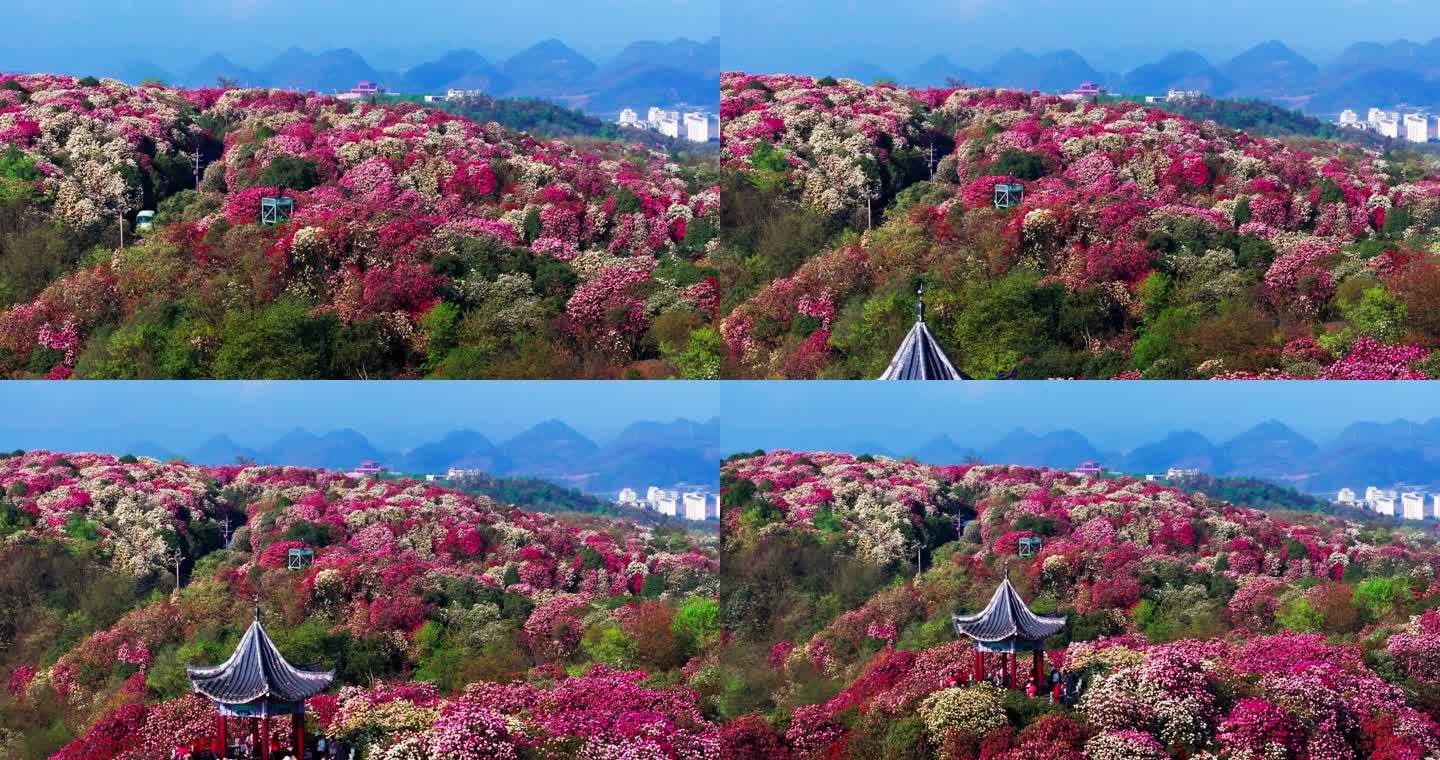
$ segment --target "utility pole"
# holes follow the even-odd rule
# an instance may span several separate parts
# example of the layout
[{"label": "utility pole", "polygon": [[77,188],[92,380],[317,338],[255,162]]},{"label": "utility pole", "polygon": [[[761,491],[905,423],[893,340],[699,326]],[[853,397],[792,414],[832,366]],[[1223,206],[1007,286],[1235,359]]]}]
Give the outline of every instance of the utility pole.
[{"label": "utility pole", "polygon": [[192,170],[194,178],[194,189],[198,191],[198,187],[200,179],[200,175],[201,159],[198,145],[197,145],[191,159]]},{"label": "utility pole", "polygon": [[933,175],[935,164],[935,158],[934,137],[931,133],[929,145],[924,151],[927,158],[927,164],[929,172],[929,178],[933,180]]},{"label": "utility pole", "polygon": [[125,219],[123,208],[118,211],[119,224],[120,246],[122,250],[125,246]]},{"label": "utility pole", "polygon": [[873,184],[867,187],[866,191],[867,211],[867,232],[873,228],[873,215],[872,200],[879,198],[880,183],[877,179]]},{"label": "utility pole", "polygon": [[167,564],[173,565],[175,577],[175,591],[178,592],[180,585],[180,571],[184,556],[182,552],[177,548],[168,551],[164,557]]}]

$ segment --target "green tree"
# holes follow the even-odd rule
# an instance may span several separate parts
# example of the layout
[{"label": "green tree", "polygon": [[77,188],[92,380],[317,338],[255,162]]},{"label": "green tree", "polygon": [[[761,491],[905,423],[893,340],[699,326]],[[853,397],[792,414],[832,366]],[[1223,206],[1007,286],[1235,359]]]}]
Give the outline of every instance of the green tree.
[{"label": "green tree", "polygon": [[719,379],[725,349],[721,335],[713,326],[705,325],[690,333],[683,350],[674,351],[672,347],[662,343],[661,350],[666,359],[673,364],[684,379],[707,380]]},{"label": "green tree", "polygon": [[1045,168],[1043,159],[1039,154],[1013,149],[1004,150],[989,169],[989,174],[1009,176],[1028,181],[1038,179],[1045,175]]},{"label": "green tree", "polygon": [[274,157],[258,177],[258,185],[266,187],[279,187],[299,191],[309,190],[318,185],[320,181],[318,169],[313,161],[292,155],[282,155]]},{"label": "green tree", "polygon": [[1382,341],[1392,341],[1400,337],[1403,332],[1407,317],[1406,305],[1392,297],[1383,287],[1375,286],[1364,290],[1359,299],[1348,303],[1342,302],[1341,307],[1342,314],[1362,333]]},{"label": "green tree", "polygon": [[283,298],[252,312],[239,311],[228,314],[224,320],[212,369],[213,376],[220,379],[318,379],[327,376],[330,363],[330,342],[338,325],[333,316],[310,316],[308,305],[294,298]]}]

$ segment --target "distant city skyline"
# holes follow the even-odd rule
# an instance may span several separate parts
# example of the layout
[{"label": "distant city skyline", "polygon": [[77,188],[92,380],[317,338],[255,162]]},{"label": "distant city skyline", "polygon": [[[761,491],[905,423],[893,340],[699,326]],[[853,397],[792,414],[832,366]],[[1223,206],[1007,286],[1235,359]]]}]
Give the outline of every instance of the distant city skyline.
[{"label": "distant city skyline", "polygon": [[1279,421],[1317,443],[1327,442],[1352,423],[1406,420],[1421,423],[1440,417],[1440,394],[1427,382],[1198,382],[1190,381],[1154,382],[1031,381],[1027,382],[897,383],[818,382],[796,383],[752,382],[744,393],[725,393],[721,443],[726,454],[758,449],[852,450],[859,444],[875,444],[905,454],[944,433],[963,446],[985,448],[1019,427],[1039,435],[1073,429],[1104,449],[1124,452],[1179,431],[1192,430],[1217,443],[1270,420]]},{"label": "distant city skyline", "polygon": [[375,66],[388,69],[406,69],[451,49],[466,47],[496,58],[507,57],[547,38],[558,38],[586,56],[603,61],[638,40],[668,41],[679,36],[701,41],[717,36],[722,5],[708,0],[613,0],[601,3],[578,0],[557,0],[543,6],[488,0],[459,3],[436,0],[384,3],[373,0],[285,2],[278,0],[226,0],[200,4],[170,0],[107,3],[94,0],[10,0],[0,7],[0,27],[7,30],[5,47],[0,48],[0,71],[40,68],[57,71],[73,71],[131,60],[144,60],[169,68],[188,68],[216,51],[243,65],[256,65],[295,45],[312,51],[353,48]]},{"label": "distant city skyline", "polygon": [[685,419],[703,423],[719,415],[719,388],[709,383],[632,383],[567,381],[411,382],[398,381],[292,382],[238,381],[53,383],[16,381],[0,384],[0,449],[88,450],[121,452],[139,442],[154,442],[176,451],[190,450],[221,433],[248,447],[266,444],[298,427],[319,434],[345,429],[355,429],[381,449],[405,450],[459,429],[472,429],[494,439],[510,437],[548,419],[558,419],[600,444],[608,441],[634,422]]},{"label": "distant city skyline", "polygon": [[1148,62],[1168,52],[1191,49],[1214,59],[1225,59],[1275,38],[1322,65],[1352,43],[1368,41],[1388,43],[1402,38],[1424,43],[1440,35],[1440,5],[1412,0],[1380,0],[1364,4],[1348,0],[1278,0],[1266,3],[1184,0],[1162,4],[1140,0],[1099,0],[1087,3],[1046,0],[1019,3],[990,0],[850,0],[840,3],[800,0],[779,4],[750,0],[729,1],[721,28],[723,65],[727,70],[766,71],[805,71],[861,61],[900,72],[941,53],[963,66],[984,66],[1009,49],[1020,48],[1036,54],[1065,49],[1075,50],[1100,69],[1123,70]]}]

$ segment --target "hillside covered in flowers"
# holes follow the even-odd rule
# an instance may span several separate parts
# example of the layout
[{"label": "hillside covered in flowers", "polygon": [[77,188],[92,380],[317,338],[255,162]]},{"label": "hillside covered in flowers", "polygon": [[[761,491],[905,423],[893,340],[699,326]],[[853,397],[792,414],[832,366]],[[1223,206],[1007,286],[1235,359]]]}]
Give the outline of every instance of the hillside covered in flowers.
[{"label": "hillside covered in flowers", "polygon": [[[707,261],[718,227],[719,193],[711,166],[678,166],[657,153],[588,140],[584,150],[410,104],[370,104],[281,90],[172,88],[46,75],[0,75],[0,375],[19,377],[151,378],[606,377],[715,376],[721,343],[712,323],[718,290]],[[294,211],[279,224],[262,224],[261,200],[284,192]],[[121,231],[143,211],[155,212],[153,228]]]},{"label": "hillside covered in flowers", "polygon": [[[718,708],[726,720],[723,741],[742,758],[1110,759],[1218,758],[1335,759],[1440,757],[1440,548],[1434,528],[1395,529],[1311,514],[1262,512],[1126,477],[1089,478],[1043,469],[996,465],[930,466],[869,456],[777,451],[733,457],[723,464],[722,621],[728,635]],[[1046,641],[1048,666],[1083,684],[1078,699],[1052,703],[1047,682],[1031,697],[1028,671],[1015,691],[971,681],[975,647],[957,638],[948,615],[979,612],[1007,570],[1011,581],[1034,612],[1066,617],[1065,629]],[[1021,556],[1023,538],[1041,538],[1041,550]]]},{"label": "hillside covered in flowers", "polygon": [[[250,623],[253,600],[258,598],[267,630],[287,659],[336,670],[336,690],[313,700],[310,729],[352,743],[368,758],[716,757],[717,727],[698,706],[718,639],[718,562],[709,538],[586,516],[573,523],[411,480],[358,480],[334,472],[287,467],[202,467],[107,455],[37,451],[0,457],[0,756],[8,758],[165,758],[174,746],[210,735],[214,710],[191,692],[183,666],[220,664]],[[291,568],[291,549],[313,549],[313,561]]]},{"label": "hillside covered in flowers", "polygon": [[[1432,159],[1366,150],[1339,142],[1266,140],[1132,103],[1077,101],[1036,93],[991,89],[908,89],[827,78],[731,73],[722,75],[723,244],[713,259],[721,273],[723,336],[734,374],[752,377],[877,377],[914,319],[916,286],[926,285],[929,326],[958,368],[974,377],[1054,377],[1416,379],[1440,375],[1440,311],[1433,296],[1440,286],[1440,180]],[[1023,184],[1023,200],[1002,210],[993,203],[996,184]]]}]

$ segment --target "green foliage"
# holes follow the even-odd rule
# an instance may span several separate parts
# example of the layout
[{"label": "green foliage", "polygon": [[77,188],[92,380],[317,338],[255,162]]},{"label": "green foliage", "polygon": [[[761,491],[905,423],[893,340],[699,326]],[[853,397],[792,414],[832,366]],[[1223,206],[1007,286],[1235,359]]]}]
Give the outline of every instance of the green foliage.
[{"label": "green foliage", "polygon": [[1322,628],[1324,621],[1320,611],[1302,597],[1285,603],[1279,609],[1275,621],[1283,628],[1299,633],[1308,633],[1319,632]]},{"label": "green foliage", "polygon": [[719,331],[710,325],[704,325],[691,332],[682,350],[675,350],[673,346],[661,344],[661,351],[666,360],[676,367],[682,378],[697,380],[710,380],[719,379],[726,349]]},{"label": "green foliage", "polygon": [[1364,580],[1357,584],[1353,593],[1353,602],[1361,611],[1367,620],[1373,622],[1383,621],[1397,613],[1401,601],[1405,599],[1409,592],[1409,586],[1404,578],[1375,577]]},{"label": "green foliage", "polygon": [[631,639],[614,622],[608,622],[601,625],[593,626],[586,631],[581,642],[581,646],[590,660],[615,668],[630,669],[637,667],[638,643]]},{"label": "green foliage", "polygon": [[685,601],[675,613],[672,623],[672,630],[687,651],[698,652],[712,645],[718,638],[720,631],[719,602],[715,598],[695,596]]},{"label": "green foliage", "polygon": [[1132,351],[1134,365],[1137,369],[1146,370],[1157,365],[1174,368],[1158,379],[1172,376],[1183,368],[1192,366],[1186,351],[1186,336],[1194,329],[1197,319],[1195,309],[1188,307],[1172,307],[1160,313],[1134,344]]},{"label": "green foliage", "polygon": [[1387,293],[1383,287],[1378,286],[1365,289],[1359,299],[1349,303],[1342,303],[1341,310],[1345,318],[1354,324],[1360,333],[1382,341],[1391,342],[1399,338],[1403,333],[1406,320],[1406,305]]},{"label": "green foliage", "polygon": [[1036,274],[1020,269],[993,280],[974,280],[966,284],[961,299],[964,309],[949,331],[949,344],[960,348],[949,357],[959,368],[976,378],[992,378],[1018,368],[1026,357],[1034,355],[1054,343],[1056,322],[1063,292],[1059,286],[1041,285]]},{"label": "green foliage", "polygon": [[1013,149],[1009,149],[1002,152],[988,170],[989,174],[1000,176],[1012,176],[1018,179],[1027,181],[1039,179],[1045,175],[1045,169],[1043,157],[1036,153]]},{"label": "green foliage", "polygon": [[1252,217],[1252,213],[1248,196],[1242,196],[1236,203],[1234,211],[1234,222],[1237,227],[1248,223]]},{"label": "green foliage", "polygon": [[330,339],[338,326],[333,316],[311,316],[307,305],[293,298],[282,298],[251,313],[233,312],[226,317],[219,336],[220,342],[213,364],[213,376],[222,379],[317,379],[329,376]]},{"label": "green foliage", "polygon": [[301,541],[312,547],[321,548],[334,543],[336,539],[335,531],[330,525],[301,520],[292,524],[280,538],[284,541]]},{"label": "green foliage", "polygon": [[929,760],[935,757],[923,719],[919,714],[913,714],[896,720],[888,721],[883,743],[884,759],[889,760]]},{"label": "green foliage", "polygon": [[18,144],[10,143],[0,155],[0,179],[30,182],[40,179],[42,175],[36,167],[34,161],[21,150]]},{"label": "green foliage", "polygon": [[610,514],[615,512],[610,502],[571,488],[567,488],[545,480],[523,477],[502,477],[481,480],[477,482],[466,481],[461,489],[466,494],[484,496],[505,504],[510,504],[526,510],[553,513],[572,512]]},{"label": "green foliage", "polygon": [[298,191],[310,190],[320,183],[319,172],[314,162],[300,157],[288,155],[280,155],[272,159],[258,177],[258,185],[266,187],[275,187]]}]

